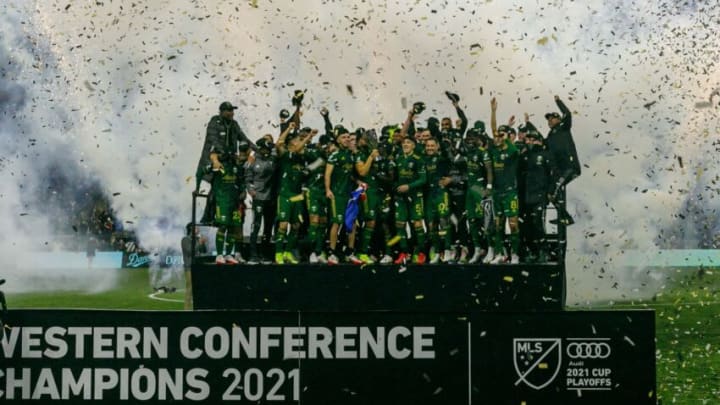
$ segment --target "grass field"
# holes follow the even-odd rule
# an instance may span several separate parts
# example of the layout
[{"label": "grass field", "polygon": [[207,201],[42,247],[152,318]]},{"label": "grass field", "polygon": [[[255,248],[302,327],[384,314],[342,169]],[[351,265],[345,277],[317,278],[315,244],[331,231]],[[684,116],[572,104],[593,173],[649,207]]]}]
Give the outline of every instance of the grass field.
[{"label": "grass field", "polygon": [[[627,309],[652,308],[656,310],[658,398],[660,404],[720,404],[720,271],[700,271],[684,270],[674,283],[652,300],[645,303],[622,303],[601,309]],[[56,308],[61,307],[76,308],[111,309],[182,310],[184,292],[154,294],[148,283],[147,270],[119,270],[118,275],[118,288],[100,293],[90,293],[67,291],[44,293],[10,294],[7,298],[11,308]]]}]

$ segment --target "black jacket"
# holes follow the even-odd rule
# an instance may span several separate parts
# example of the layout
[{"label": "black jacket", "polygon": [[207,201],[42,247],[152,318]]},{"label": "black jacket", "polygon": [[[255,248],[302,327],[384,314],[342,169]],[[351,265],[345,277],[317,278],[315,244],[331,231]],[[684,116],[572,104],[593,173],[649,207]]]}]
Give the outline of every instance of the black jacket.
[{"label": "black jacket", "polygon": [[553,157],[557,170],[554,176],[554,181],[557,182],[562,179],[563,185],[568,183],[575,178],[580,176],[581,172],[581,168],[571,131],[572,120],[570,111],[561,100],[555,101],[563,114],[560,124],[551,129],[546,139],[547,146]]},{"label": "black jacket", "polygon": [[210,164],[210,154],[213,152],[220,154],[221,159],[235,155],[238,151],[238,144],[243,141],[247,142],[251,149],[256,150],[255,146],[247,137],[240,127],[236,120],[225,120],[219,114],[212,117],[207,125],[206,136],[201,156],[198,165],[198,172]]},{"label": "black jacket", "polygon": [[523,195],[519,197],[525,205],[546,205],[548,202],[548,194],[552,193],[555,186],[553,176],[555,167],[552,154],[545,148],[541,146],[534,146],[531,150],[530,148],[521,156],[520,165],[520,189]]}]

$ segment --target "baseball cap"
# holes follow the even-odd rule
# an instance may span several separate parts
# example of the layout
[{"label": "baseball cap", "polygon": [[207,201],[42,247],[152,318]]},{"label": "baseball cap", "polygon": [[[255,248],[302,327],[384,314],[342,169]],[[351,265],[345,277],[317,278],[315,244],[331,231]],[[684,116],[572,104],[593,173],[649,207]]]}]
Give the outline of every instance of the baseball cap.
[{"label": "baseball cap", "polygon": [[286,109],[282,109],[279,114],[279,117],[283,119],[286,119],[290,117],[290,114],[288,110]]},{"label": "baseball cap", "polygon": [[550,113],[546,113],[545,116],[546,119],[555,118],[561,118],[560,114],[556,112],[548,112]]},{"label": "baseball cap", "polygon": [[220,104],[219,110],[222,111],[230,111],[234,110],[238,108],[237,106],[233,106],[229,101],[225,101]]},{"label": "baseball cap", "polygon": [[348,134],[350,132],[344,126],[340,125],[336,125],[334,129],[334,132],[336,137],[344,134]]},{"label": "baseball cap", "polygon": [[534,130],[531,130],[527,133],[526,138],[538,140],[544,140],[544,139],[540,133]]},{"label": "baseball cap", "polygon": [[503,132],[509,134],[514,132],[514,130],[510,127],[507,125],[500,125],[497,129],[497,131],[498,133]]},{"label": "baseball cap", "polygon": [[479,120],[478,120],[474,122],[473,128],[479,131],[480,132],[485,132],[485,124],[483,121]]}]

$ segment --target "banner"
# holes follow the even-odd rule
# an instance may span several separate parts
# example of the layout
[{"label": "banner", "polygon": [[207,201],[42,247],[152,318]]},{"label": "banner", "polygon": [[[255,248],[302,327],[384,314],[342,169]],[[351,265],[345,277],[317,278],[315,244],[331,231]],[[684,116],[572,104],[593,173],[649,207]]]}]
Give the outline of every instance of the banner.
[{"label": "banner", "polygon": [[52,310],[11,310],[6,323],[11,325],[0,347],[0,402],[10,404],[47,403],[187,403],[410,404],[655,404],[655,379],[654,311],[426,314],[377,312],[355,313],[319,313],[236,311],[160,312]]}]

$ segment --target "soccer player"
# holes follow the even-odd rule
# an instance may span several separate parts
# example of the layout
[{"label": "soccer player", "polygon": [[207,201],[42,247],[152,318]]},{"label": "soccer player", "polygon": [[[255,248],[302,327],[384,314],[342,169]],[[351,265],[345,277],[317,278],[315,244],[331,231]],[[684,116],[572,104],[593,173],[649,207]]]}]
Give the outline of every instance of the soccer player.
[{"label": "soccer player", "polygon": [[279,166],[280,184],[278,199],[277,219],[278,223],[275,242],[275,264],[298,264],[293,252],[297,244],[300,212],[301,208],[300,204],[303,199],[301,182],[305,165],[305,159],[303,155],[303,150],[311,135],[310,133],[300,133],[296,135],[290,135],[295,128],[295,122],[290,122],[287,129],[283,132],[278,140],[277,146]]},{"label": "soccer player", "polygon": [[328,200],[325,195],[324,182],[324,178],[328,156],[336,147],[329,135],[325,134],[320,137],[318,144],[313,148],[307,150],[305,154],[307,175],[306,183],[306,200],[309,217],[309,237],[312,251],[309,260],[311,264],[322,263],[327,263],[327,258],[324,251],[326,237]]},{"label": "soccer player", "polygon": [[[425,256],[422,250],[425,243],[425,232],[423,224],[424,209],[423,204],[423,188],[427,181],[426,169],[422,158],[415,153],[415,140],[411,137],[405,137],[402,142],[402,154],[396,157],[395,165],[396,175],[396,194],[395,207],[396,231],[399,237],[400,253],[394,263],[403,264],[410,258],[407,240],[406,224],[409,219],[416,238],[416,243],[412,259],[415,264],[425,264]],[[412,110],[408,119],[412,119]]]},{"label": "soccer player", "polygon": [[357,145],[358,152],[355,156],[355,169],[360,181],[365,185],[365,199],[362,203],[361,210],[364,222],[364,228],[361,234],[361,241],[359,251],[357,258],[361,263],[369,264],[373,264],[374,260],[369,255],[371,241],[375,230],[376,220],[379,214],[382,201],[382,197],[378,175],[380,168],[380,161],[381,159],[379,150],[370,146],[367,132],[362,131],[358,136]]},{"label": "soccer player", "polygon": [[517,192],[517,181],[519,153],[513,142],[509,139],[510,127],[505,124],[497,128],[496,119],[497,102],[494,97],[491,101],[491,127],[494,135],[493,145],[490,149],[491,158],[493,163],[493,198],[496,215],[495,228],[492,237],[494,252],[495,257],[486,256],[485,260],[493,264],[505,263],[505,258],[502,254],[504,241],[505,223],[507,218],[510,230],[510,264],[519,264],[519,229],[518,224],[519,206]]},{"label": "soccer player", "polygon": [[217,253],[216,264],[238,264],[242,258],[238,251],[234,257],[231,253],[235,250],[237,237],[242,235],[243,215],[242,209],[244,193],[238,186],[241,182],[244,161],[240,161],[237,153],[214,153],[210,156],[216,156],[217,166],[214,162],[212,168],[207,168],[212,174],[212,187],[216,202],[214,222],[218,229],[216,235],[216,247]]},{"label": "soccer player", "polygon": [[[491,231],[485,228],[484,219],[485,213],[484,200],[492,196],[493,180],[492,162],[485,139],[479,129],[473,128],[467,132],[467,147],[465,155],[465,162],[467,170],[467,189],[465,209],[469,223],[469,230],[474,248],[473,257],[469,260],[470,264],[478,263],[485,256],[482,239]],[[486,256],[494,256],[494,247],[490,244]]]},{"label": "soccer player", "polygon": [[439,264],[442,252],[444,258],[451,258],[450,248],[452,243],[449,220],[450,216],[449,197],[447,188],[451,182],[449,175],[450,167],[450,159],[447,155],[449,151],[441,149],[439,141],[435,138],[430,138],[426,142],[424,161],[427,174],[427,181],[425,189],[425,218],[431,237],[430,264]]},{"label": "soccer player", "polygon": [[350,150],[350,135],[347,129],[338,125],[335,129],[335,134],[339,149],[328,156],[325,172],[324,184],[325,186],[325,194],[328,200],[330,210],[331,224],[329,238],[329,251],[328,264],[334,265],[339,263],[337,247],[338,238],[338,234],[340,227],[344,222],[344,213],[352,190],[353,182],[351,177],[353,173],[354,166],[354,162],[352,154]]}]

